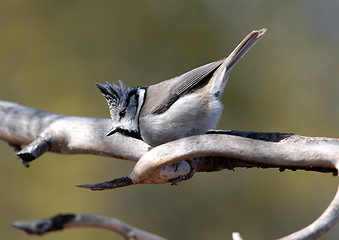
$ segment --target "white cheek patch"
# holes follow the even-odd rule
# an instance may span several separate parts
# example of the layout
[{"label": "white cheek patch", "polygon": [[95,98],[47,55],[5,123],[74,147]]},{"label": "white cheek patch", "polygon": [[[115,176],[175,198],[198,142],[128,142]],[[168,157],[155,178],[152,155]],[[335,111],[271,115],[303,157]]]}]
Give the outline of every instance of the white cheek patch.
[{"label": "white cheek patch", "polygon": [[144,102],[145,98],[146,89],[142,88],[139,88],[138,91],[138,106],[136,116],[137,120],[139,118],[140,112]]}]

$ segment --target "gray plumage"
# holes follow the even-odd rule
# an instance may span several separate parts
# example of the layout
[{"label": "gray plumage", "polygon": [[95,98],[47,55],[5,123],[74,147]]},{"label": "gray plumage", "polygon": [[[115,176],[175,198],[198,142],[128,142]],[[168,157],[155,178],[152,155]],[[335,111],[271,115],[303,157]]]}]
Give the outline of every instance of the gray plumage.
[{"label": "gray plumage", "polygon": [[159,83],[148,87],[125,88],[120,81],[120,86],[108,84],[97,84],[98,88],[102,92],[106,99],[110,110],[113,128],[109,131],[108,135],[119,132],[127,136],[133,137],[141,139],[150,145],[155,146],[184,137],[206,133],[209,130],[216,127],[222,112],[223,107],[220,100],[230,72],[235,65],[244,55],[262,36],[267,29],[262,29],[257,31],[253,31],[245,37],[243,41],[237,46],[227,58],[201,66],[177,77]]}]

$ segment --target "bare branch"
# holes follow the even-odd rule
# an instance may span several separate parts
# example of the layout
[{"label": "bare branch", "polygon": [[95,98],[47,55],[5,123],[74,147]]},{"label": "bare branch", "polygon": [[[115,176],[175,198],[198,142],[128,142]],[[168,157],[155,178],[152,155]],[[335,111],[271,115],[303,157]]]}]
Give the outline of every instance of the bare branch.
[{"label": "bare branch", "polygon": [[15,146],[28,145],[27,147],[17,153],[25,162],[30,162],[42,154],[47,151],[66,154],[91,154],[102,155],[136,161],[148,150],[149,146],[142,141],[131,138],[127,138],[119,134],[107,138],[105,134],[110,127],[110,119],[104,119],[67,116],[43,111],[30,108],[17,104],[0,100],[0,117],[1,121],[0,128],[0,138]]},{"label": "bare branch", "polygon": [[[149,183],[153,184],[162,183],[176,183],[192,177],[195,172],[206,171],[216,171],[238,167],[254,167],[288,169],[294,170],[299,169],[323,172],[331,172],[337,174],[339,155],[339,139],[316,137],[307,137],[286,133],[263,133],[243,131],[213,131],[208,134],[181,139],[161,145],[150,150],[149,146],[143,142],[117,134],[111,137],[105,137],[105,133],[110,127],[110,119],[102,119],[68,116],[41,111],[5,101],[0,101],[0,138],[14,146],[18,154],[26,164],[47,151],[66,154],[76,154],[80,153],[97,154],[136,161],[140,158],[129,176],[98,184],[79,186],[96,190],[108,189],[137,184]],[[115,227],[109,226],[108,222],[113,221],[109,218],[98,216],[78,215],[61,215],[56,217],[39,221],[23,222],[14,222],[13,225],[29,232],[37,234],[74,226],[91,226],[104,227],[119,232]],[[313,224],[298,232],[281,239],[312,239],[323,234],[336,223],[339,215],[339,192],[326,211]],[[131,227],[133,237],[138,231]],[[20,145],[27,145],[24,149],[20,149]],[[62,220],[67,222],[61,224]],[[234,235],[233,239],[239,237]]]},{"label": "bare branch", "polygon": [[[226,160],[237,159],[238,163],[242,163],[242,161],[250,162],[251,166],[278,167],[282,169],[288,168],[293,169],[321,170],[331,172],[337,175],[337,170],[339,158],[339,142],[334,139],[314,138],[310,139],[293,135],[293,139],[288,140],[284,139],[279,142],[270,142],[229,135],[213,134],[194,136],[173,141],[156,147],[144,154],[136,164],[133,170],[128,177],[132,184],[161,184],[171,182],[182,175],[184,180],[192,176],[196,169],[197,164],[200,164],[203,158],[206,157],[215,165],[211,159],[216,159],[216,161],[224,161],[224,166],[229,165],[228,169],[233,168],[234,164]],[[121,187],[115,183],[120,179],[115,180],[103,183],[88,185],[81,185],[78,187],[88,188],[92,190],[101,190]],[[178,176],[170,175],[166,166],[173,166],[174,163],[188,164],[190,166],[186,172],[181,172]],[[248,166],[246,163],[238,166]],[[197,161],[194,160],[199,157]],[[298,139],[302,142],[301,144]]]},{"label": "bare branch", "polygon": [[[116,219],[95,215],[87,215],[61,214],[49,218],[33,221],[16,221],[12,223],[13,226],[25,231],[26,233],[40,235],[50,232],[72,227],[96,227],[111,230],[125,237],[125,239],[136,239],[165,240],[163,238],[138,229]],[[331,203],[322,215],[314,222],[300,231],[294,233],[279,239],[280,240],[295,240],[299,239],[308,240],[316,239],[323,235],[337,223],[339,218],[339,187],[337,192]],[[234,240],[242,239],[239,233],[233,233],[232,236]]]},{"label": "bare branch", "polygon": [[198,157],[209,156],[214,156],[232,158],[251,162],[251,163],[290,168],[301,168],[305,167],[320,168],[330,168],[334,171],[338,168],[339,154],[339,141],[325,141],[306,143],[291,143],[287,141],[283,141],[276,143],[250,139],[237,136],[211,134],[207,135],[194,136],[170,142],[159,146],[144,154],[138,162],[129,177],[135,182],[142,183],[148,183],[149,178],[153,182],[155,178],[160,178],[162,169],[167,165],[184,160]]},{"label": "bare branch", "polygon": [[243,240],[243,239],[240,234],[241,233],[235,232],[233,232],[232,235],[233,240]]},{"label": "bare branch", "polygon": [[35,140],[22,150],[21,150],[16,153],[20,158],[23,162],[23,164],[27,167],[29,166],[29,162],[30,162],[37,158],[50,149],[50,143],[49,145],[50,140],[42,137],[37,137]]},{"label": "bare branch", "polygon": [[62,230],[66,228],[77,227],[94,227],[101,228],[113,231],[121,235],[126,239],[153,240],[166,240],[166,239],[131,226],[125,223],[113,218],[109,218],[104,216],[95,215],[69,214],[60,214],[52,217],[39,220],[31,221],[15,221],[11,224],[15,227],[24,231],[29,234],[42,235],[49,232],[55,231]]},{"label": "bare branch", "polygon": [[213,131],[209,134],[182,139],[156,147],[147,153],[150,147],[142,141],[116,134],[110,137],[104,135],[110,127],[110,119],[104,119],[68,116],[38,110],[5,101],[0,101],[0,138],[8,142],[17,148],[21,145],[28,145],[17,153],[25,165],[47,151],[66,154],[77,154],[82,153],[103,155],[135,161],[141,158],[130,175],[100,184],[88,185],[81,185],[81,187],[90,188],[94,190],[100,190],[125,186],[140,183],[176,183],[191,178],[195,172],[218,171],[224,169],[232,169],[236,167],[273,167],[281,170],[288,169],[294,170],[299,169],[337,173],[338,139],[311,137],[305,137],[288,133],[263,133],[243,131]]},{"label": "bare branch", "polygon": [[295,240],[299,239],[306,240],[311,240],[316,239],[323,235],[328,231],[338,222],[339,218],[339,186],[338,189],[334,198],[328,207],[320,217],[311,224],[303,229],[301,229],[301,230],[284,237],[277,240]]}]

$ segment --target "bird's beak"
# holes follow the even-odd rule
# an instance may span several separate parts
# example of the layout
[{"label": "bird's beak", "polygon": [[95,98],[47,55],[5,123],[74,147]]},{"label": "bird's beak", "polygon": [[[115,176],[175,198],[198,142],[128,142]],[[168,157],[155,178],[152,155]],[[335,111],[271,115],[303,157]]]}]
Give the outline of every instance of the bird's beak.
[{"label": "bird's beak", "polygon": [[114,127],[108,131],[106,135],[106,136],[110,136],[117,132],[118,130],[118,128],[114,128]]}]

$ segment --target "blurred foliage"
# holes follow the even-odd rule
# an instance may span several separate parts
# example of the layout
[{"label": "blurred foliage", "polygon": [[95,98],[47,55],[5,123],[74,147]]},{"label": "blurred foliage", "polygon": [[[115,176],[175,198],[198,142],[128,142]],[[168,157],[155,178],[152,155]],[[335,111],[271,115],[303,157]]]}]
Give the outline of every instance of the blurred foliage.
[{"label": "blurred foliage", "polygon": [[[339,55],[338,1],[321,1],[311,0],[289,1],[248,0],[240,1],[205,0],[161,0],[117,1],[61,0],[57,1],[39,0],[2,0],[0,4],[0,79],[1,83],[0,98],[45,110],[64,114],[97,117],[108,117],[108,110],[104,99],[95,87],[96,82],[116,82],[121,78],[128,86],[152,84],[175,76],[193,68],[224,57],[253,29],[268,28],[268,33],[248,54],[234,70],[224,94],[224,111],[219,129],[292,132],[309,136],[339,137],[339,81],[338,77]],[[75,188],[75,184],[92,183],[126,175],[134,166],[129,162],[94,156],[45,154],[26,169],[17,161],[12,149],[3,140],[0,144],[2,164],[0,171],[1,176],[0,221],[0,239],[37,239],[12,228],[10,221],[36,219],[62,212],[99,214],[115,217],[136,226],[171,239],[230,239],[232,231],[239,231],[245,239],[273,239],[290,233],[312,222],[329,203],[335,191],[338,180],[328,174],[305,172],[288,172],[280,173],[276,170],[239,169],[214,173],[197,174],[194,178],[175,187],[167,185],[156,186],[150,185],[129,187],[112,191],[93,192]],[[64,239],[123,239],[114,233],[96,229],[74,229],[42,236],[45,240]],[[322,239],[339,239],[339,230],[338,226]]]}]

